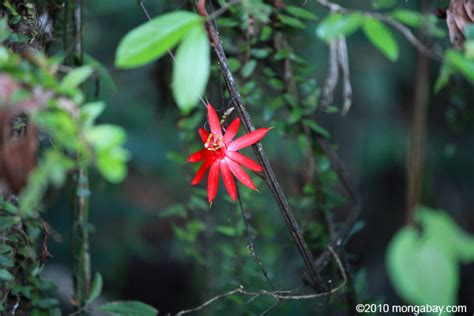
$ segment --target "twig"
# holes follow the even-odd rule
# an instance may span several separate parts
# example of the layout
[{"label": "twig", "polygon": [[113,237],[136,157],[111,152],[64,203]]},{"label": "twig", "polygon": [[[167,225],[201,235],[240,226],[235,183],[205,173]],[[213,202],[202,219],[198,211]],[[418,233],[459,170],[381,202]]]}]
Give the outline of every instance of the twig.
[{"label": "twig", "polygon": [[337,85],[339,79],[338,58],[338,50],[337,39],[333,39],[328,42],[329,49],[328,64],[328,72],[323,89],[321,101],[321,105],[324,109],[328,107],[333,103],[334,96],[334,92]]},{"label": "twig", "polygon": [[232,295],[239,294],[252,298],[247,303],[252,301],[257,298],[264,297],[262,296],[272,297],[279,300],[305,300],[319,298],[334,294],[342,289],[347,284],[347,274],[340,259],[332,247],[328,247],[328,250],[335,260],[341,273],[342,281],[337,287],[326,292],[321,293],[303,294],[296,294],[292,291],[269,291],[265,290],[255,291],[247,291],[242,285],[239,287],[230,291],[220,294],[210,299],[198,306],[194,308],[178,312],[175,316],[179,316],[200,311],[208,306],[221,299]]},{"label": "twig", "polygon": [[237,192],[237,197],[240,209],[241,209],[241,213],[247,237],[248,243],[248,248],[250,255],[261,271],[267,282],[272,289],[274,289],[274,286],[270,278],[269,278],[267,269],[264,266],[261,260],[257,254],[255,249],[255,245],[253,240],[254,238],[251,233],[250,228],[250,224],[247,217],[248,215],[243,205],[238,186],[236,186]]},{"label": "twig", "polygon": [[347,9],[343,7],[338,4],[333,3],[326,0],[314,0],[319,4],[329,9],[334,12],[338,12],[343,14],[347,14],[353,12],[359,12],[367,16],[384,22],[392,26],[404,36],[408,42],[414,46],[418,50],[430,58],[440,62],[442,61],[442,57],[424,44],[417,38],[409,28],[400,22],[391,17],[381,14],[372,12],[364,11],[354,11]]},{"label": "twig", "polygon": [[[271,165],[261,143],[252,146],[257,157],[264,169],[267,176],[265,180],[273,195],[280,209],[292,238],[296,244],[302,258],[310,275],[311,284],[319,291],[325,288],[314,264],[314,258],[309,248],[304,239],[303,234],[293,214],[286,197],[278,181]],[[212,20],[207,20],[206,24],[211,43],[213,46],[219,62],[220,69],[223,74],[227,84],[230,95],[234,99],[234,103],[246,131],[249,132],[255,130],[250,116],[244,104],[231,71],[223,48],[215,26]],[[208,17],[205,0],[199,0],[196,5],[198,13],[204,17]]]},{"label": "twig", "polygon": [[346,115],[350,108],[352,104],[352,87],[350,79],[350,75],[348,53],[346,39],[343,35],[337,39],[338,64],[341,70],[342,77],[343,81],[343,104],[342,115]]}]

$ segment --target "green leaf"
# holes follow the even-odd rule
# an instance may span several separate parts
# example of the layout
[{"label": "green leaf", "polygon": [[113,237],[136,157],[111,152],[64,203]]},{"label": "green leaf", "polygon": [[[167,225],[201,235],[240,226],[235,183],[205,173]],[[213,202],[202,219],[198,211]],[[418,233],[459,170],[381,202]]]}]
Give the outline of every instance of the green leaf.
[{"label": "green leaf", "polygon": [[80,108],[80,119],[84,128],[88,128],[92,126],[97,118],[97,117],[101,115],[105,108],[105,104],[101,101],[87,103]]},{"label": "green leaf", "polygon": [[158,311],[154,308],[144,303],[137,301],[117,301],[113,302],[107,303],[99,307],[100,311],[109,313],[116,316],[154,316],[158,315]]},{"label": "green leaf", "polygon": [[387,27],[381,22],[377,20],[370,18],[366,18],[363,28],[364,32],[366,36],[372,44],[384,54],[389,60],[394,61],[398,60],[399,54],[399,48],[396,40],[391,30]]},{"label": "green leaf", "polygon": [[113,79],[106,67],[101,63],[90,55],[86,54],[84,54],[84,63],[94,68],[98,74],[102,84],[103,81],[107,87],[108,86],[113,92],[117,92],[117,88]]},{"label": "green leaf", "polygon": [[310,11],[297,6],[287,5],[285,8],[286,11],[290,14],[298,18],[306,19],[309,20],[313,20],[317,19],[317,15]]},{"label": "green leaf", "polygon": [[119,146],[124,144],[126,140],[126,134],[123,128],[114,125],[106,124],[95,126],[85,131],[85,135],[87,140],[98,150],[103,150]]},{"label": "green leaf", "polygon": [[62,80],[60,84],[60,88],[64,90],[68,90],[73,89],[77,87],[81,84],[92,74],[93,70],[94,69],[90,66],[81,66],[69,72]]},{"label": "green leaf", "polygon": [[229,226],[219,225],[215,227],[216,231],[217,232],[228,237],[234,237],[238,235],[237,229],[235,227]]},{"label": "green leaf", "polygon": [[100,295],[102,291],[103,284],[103,280],[101,275],[99,274],[101,273],[95,273],[91,286],[91,288],[89,296],[86,301],[86,305],[90,304],[91,303],[97,299]]},{"label": "green leaf", "polygon": [[12,281],[14,278],[12,274],[7,270],[3,269],[0,269],[0,280],[5,281]]},{"label": "green leaf", "polygon": [[210,73],[210,46],[207,35],[202,25],[200,24],[194,26],[185,36],[176,53],[176,59],[174,64],[172,80],[172,89],[174,97],[178,106],[184,114],[188,114],[197,104],[204,93],[206,88]]},{"label": "green leaf", "polygon": [[159,212],[158,217],[161,218],[167,218],[177,216],[183,217],[186,213],[186,209],[183,204],[176,204],[169,207],[164,210]]},{"label": "green leaf", "polygon": [[451,66],[457,71],[461,73],[467,80],[474,84],[474,60],[470,60],[465,57],[461,52],[453,50],[448,50],[445,55],[444,62],[449,64]]},{"label": "green leaf", "polygon": [[364,22],[364,18],[361,14],[357,13],[350,14],[344,15],[337,13],[333,13],[323,20],[316,29],[316,33],[318,37],[324,40],[330,40],[340,36],[347,36],[355,32],[362,26]]},{"label": "green leaf", "polygon": [[412,27],[419,27],[422,25],[423,19],[423,15],[418,12],[410,10],[404,9],[398,9],[393,11],[391,15],[396,19],[403,23]]},{"label": "green leaf", "polygon": [[132,68],[144,65],[157,59],[169,50],[173,48],[191,28],[202,21],[201,17],[195,13],[184,11],[176,11],[157,17],[145,23],[129,32],[121,41],[116,52],[115,65],[120,68]]},{"label": "green leaf", "polygon": [[96,161],[96,165],[98,169],[105,178],[112,183],[118,183],[122,181],[126,178],[127,172],[127,168],[126,163],[130,156],[128,151],[121,147],[113,147],[105,150],[99,151]]},{"label": "green leaf", "polygon": [[392,283],[400,296],[410,303],[420,305],[425,304],[436,305],[452,305],[456,303],[457,292],[459,284],[459,270],[456,261],[442,251],[437,245],[423,237],[419,236],[416,229],[412,227],[407,227],[400,230],[391,241],[387,253],[387,265],[388,273]]},{"label": "green leaf", "polygon": [[397,1],[395,0],[372,0],[372,6],[376,9],[384,9],[389,8],[395,6]]},{"label": "green leaf", "polygon": [[331,136],[329,132],[324,128],[315,122],[315,121],[307,119],[305,119],[304,118],[303,123],[310,128],[315,132],[327,138],[330,138]]},{"label": "green leaf", "polygon": [[306,29],[306,25],[300,20],[296,18],[289,16],[284,15],[280,15],[280,19],[282,23],[291,27],[302,29]]},{"label": "green leaf", "polygon": [[423,233],[426,239],[427,239],[438,247],[446,254],[458,261],[465,262],[470,262],[474,261],[474,237],[468,234],[458,227],[458,226],[445,212],[438,210],[432,210],[425,207],[419,207],[416,211],[416,219],[421,222],[423,229]]},{"label": "green leaf", "polygon": [[9,229],[14,226],[21,222],[21,218],[18,216],[0,216],[0,231],[3,231]]},{"label": "green leaf", "polygon": [[434,91],[435,93],[439,93],[449,82],[450,77],[455,73],[454,69],[450,64],[443,62],[440,69],[440,72],[434,86]]},{"label": "green leaf", "polygon": [[251,76],[255,69],[257,65],[257,61],[253,59],[250,59],[243,67],[242,66],[241,73],[244,78],[247,78]]}]

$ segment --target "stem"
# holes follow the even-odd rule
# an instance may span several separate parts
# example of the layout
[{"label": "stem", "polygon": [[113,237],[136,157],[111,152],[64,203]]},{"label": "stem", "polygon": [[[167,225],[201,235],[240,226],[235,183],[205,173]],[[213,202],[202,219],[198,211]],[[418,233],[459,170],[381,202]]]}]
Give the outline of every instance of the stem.
[{"label": "stem", "polygon": [[[72,215],[71,244],[72,251],[73,267],[73,284],[74,290],[73,299],[76,315],[87,315],[88,313],[85,308],[87,299],[90,291],[91,275],[89,245],[89,232],[88,228],[89,212],[89,195],[90,195],[87,166],[83,164],[81,155],[78,153],[76,159],[76,168],[74,180],[74,184],[75,188]],[[79,66],[83,65],[82,16],[82,0],[66,0],[65,19],[65,24],[63,38],[65,45],[70,43],[75,47],[64,47],[65,52],[69,49],[73,50],[72,58],[68,59],[67,63]],[[67,33],[69,21],[71,21],[72,34]],[[70,34],[73,41],[68,41]]]},{"label": "stem", "polygon": [[[429,73],[429,59],[424,55],[418,52],[416,67],[416,75],[414,87],[414,92],[413,115],[410,147],[408,155],[407,168],[407,181],[406,204],[406,223],[412,223],[415,209],[419,201],[420,197],[424,154],[426,138],[426,128],[427,110],[429,99],[430,88]],[[420,31],[422,37],[426,33],[425,26]],[[426,12],[426,3],[422,1],[422,9]]]},{"label": "stem", "polygon": [[89,294],[91,278],[90,264],[88,224],[89,210],[89,185],[88,181],[87,168],[80,166],[76,172],[76,188],[73,211],[72,237],[73,267],[74,297],[75,307],[79,315],[86,315],[84,308]]},{"label": "stem", "polygon": [[[325,287],[323,284],[320,276],[316,268],[313,256],[309,248],[304,239],[303,234],[293,213],[288,203],[288,201],[278,181],[271,165],[261,143],[257,143],[252,147],[266,174],[265,180],[273,195],[285,220],[288,229],[292,238],[295,243],[309,273],[310,284],[314,287],[316,291],[322,291]],[[220,69],[226,81],[229,92],[246,131],[249,132],[255,130],[250,116],[245,106],[230,68],[215,25],[213,20],[206,20],[207,31],[219,62]],[[205,0],[199,0],[196,5],[198,13],[204,17],[208,17]]]}]

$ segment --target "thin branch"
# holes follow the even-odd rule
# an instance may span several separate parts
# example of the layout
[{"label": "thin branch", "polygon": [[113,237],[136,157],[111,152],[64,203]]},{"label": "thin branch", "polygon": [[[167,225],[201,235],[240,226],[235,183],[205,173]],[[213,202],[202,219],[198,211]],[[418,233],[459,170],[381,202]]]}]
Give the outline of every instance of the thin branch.
[{"label": "thin branch", "polygon": [[236,185],[237,193],[237,197],[243,221],[248,242],[248,248],[250,255],[261,271],[265,279],[271,288],[275,290],[275,288],[268,274],[268,272],[263,263],[259,257],[256,252],[254,241],[253,242],[254,237],[251,233],[250,229],[250,225],[249,221],[247,217],[249,216],[244,207],[243,204],[238,187]]},{"label": "thin branch", "polygon": [[219,300],[226,297],[238,294],[245,296],[249,296],[251,298],[246,302],[248,303],[257,298],[264,297],[272,297],[279,300],[306,300],[324,297],[335,294],[345,286],[347,282],[347,274],[340,259],[332,247],[328,247],[328,251],[331,253],[335,260],[341,273],[342,281],[337,287],[326,292],[321,293],[303,294],[296,294],[292,291],[269,291],[265,290],[255,291],[247,291],[242,285],[239,287],[230,291],[220,294],[210,299],[198,306],[194,308],[178,312],[175,316],[179,316],[200,311]]},{"label": "thin branch", "polygon": [[342,115],[346,115],[350,108],[352,104],[352,87],[350,79],[350,75],[348,53],[346,39],[343,35],[337,39],[337,43],[338,49],[337,48],[338,58],[338,63],[341,70],[342,77],[343,81],[343,104]]},{"label": "thin branch", "polygon": [[[257,157],[264,169],[267,176],[265,180],[275,199],[285,220],[288,229],[310,274],[311,284],[319,291],[325,288],[314,264],[314,258],[309,248],[304,239],[303,234],[289,205],[286,197],[278,181],[271,165],[261,143],[252,146]],[[213,46],[219,62],[220,69],[226,81],[230,95],[234,100],[235,107],[247,132],[255,130],[252,120],[244,104],[242,97],[238,91],[236,82],[231,71],[215,25],[212,20],[207,20],[206,24],[211,43]],[[198,13],[205,18],[209,16],[205,7],[207,1],[203,0],[199,0],[196,5]]]},{"label": "thin branch", "polygon": [[390,25],[403,35],[409,43],[413,45],[416,49],[430,58],[435,60],[439,62],[442,61],[442,57],[437,53],[428,47],[417,38],[409,28],[400,22],[389,16],[382,14],[372,12],[364,11],[353,11],[343,7],[338,4],[333,3],[326,0],[314,0],[319,4],[329,9],[334,12],[338,12],[344,14],[355,12],[359,12],[367,16],[384,22]]}]

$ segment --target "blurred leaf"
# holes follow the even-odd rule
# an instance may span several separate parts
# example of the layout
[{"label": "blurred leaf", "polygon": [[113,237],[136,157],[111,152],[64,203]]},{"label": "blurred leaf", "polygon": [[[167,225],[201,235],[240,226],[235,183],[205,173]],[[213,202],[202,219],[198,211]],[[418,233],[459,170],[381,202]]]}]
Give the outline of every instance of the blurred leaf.
[{"label": "blurred leaf", "polygon": [[100,116],[103,111],[104,111],[105,107],[105,106],[104,102],[99,101],[95,102],[87,103],[80,108],[80,119],[82,123],[84,128],[91,128],[98,116]]},{"label": "blurred leaf", "polygon": [[179,107],[184,114],[188,114],[197,104],[205,91],[209,77],[210,71],[210,46],[206,32],[201,24],[194,26],[185,36],[177,51],[173,71],[172,88],[174,97]]},{"label": "blurred leaf", "polygon": [[257,65],[257,64],[256,60],[252,59],[251,59],[242,67],[241,72],[242,76],[245,78],[247,78],[251,76],[255,69]]},{"label": "blurred leaf", "polygon": [[464,262],[469,262],[474,261],[474,236],[469,235],[459,228],[457,224],[444,212],[421,207],[417,209],[416,215],[416,219],[422,223],[423,229],[423,235],[444,252],[456,260]]},{"label": "blurred leaf", "polygon": [[167,218],[175,216],[179,216],[181,217],[185,215],[186,213],[186,209],[184,205],[182,204],[176,204],[169,207],[164,210],[159,212],[158,217],[161,218]]},{"label": "blurred leaf", "polygon": [[456,262],[442,251],[437,245],[422,237],[418,234],[415,228],[411,227],[407,227],[400,230],[391,241],[387,253],[387,263],[388,273],[392,283],[399,294],[403,298],[411,304],[452,305],[456,303],[456,295],[458,288],[459,269]]},{"label": "blurred leaf", "polygon": [[449,64],[451,66],[458,72],[462,74],[467,80],[474,84],[474,60],[470,60],[465,57],[461,52],[449,49],[446,53],[444,58],[444,62]]},{"label": "blurred leaf", "polygon": [[84,54],[84,63],[94,68],[95,69],[99,76],[99,80],[100,80],[106,84],[113,92],[117,92],[117,88],[114,81],[107,68],[101,63],[90,55],[86,54]]},{"label": "blurred leaf", "polygon": [[217,232],[228,237],[234,237],[238,235],[237,229],[235,227],[229,226],[219,225],[215,227],[216,231]]},{"label": "blurred leaf", "polygon": [[291,27],[302,29],[305,29],[306,27],[306,26],[302,21],[297,18],[296,18],[289,16],[283,15],[281,15],[279,16],[282,23]]},{"label": "blurred leaf", "polygon": [[397,2],[396,0],[372,0],[372,6],[376,9],[386,9],[394,6],[398,3]]},{"label": "blurred leaf", "polygon": [[60,88],[67,91],[76,88],[81,84],[92,74],[93,70],[94,69],[90,66],[81,66],[69,72],[62,80],[60,84]]},{"label": "blurred leaf", "polygon": [[103,280],[101,275],[99,274],[101,273],[95,273],[91,286],[91,288],[89,296],[86,301],[86,305],[90,304],[91,303],[97,299],[100,295],[102,291],[103,284]]},{"label": "blurred leaf", "polygon": [[14,278],[12,274],[8,271],[4,269],[0,269],[0,280],[5,281],[12,281]]},{"label": "blurred leaf", "polygon": [[1,216],[0,219],[0,231],[2,231],[7,230],[21,222],[21,218],[18,216]]},{"label": "blurred leaf", "polygon": [[290,14],[298,18],[313,20],[317,19],[317,15],[310,11],[297,6],[289,5],[288,4],[285,8],[286,11]]},{"label": "blurred leaf", "polygon": [[396,19],[403,23],[408,25],[412,27],[417,27],[421,26],[423,19],[423,15],[418,12],[410,10],[404,9],[397,9],[392,12],[391,15]]},{"label": "blurred leaf", "polygon": [[309,119],[305,119],[304,118],[303,123],[310,128],[315,132],[327,138],[330,138],[331,136],[329,132],[323,127],[318,124],[314,121]]},{"label": "blurred leaf", "polygon": [[399,48],[397,42],[390,29],[381,22],[377,20],[370,18],[366,18],[363,28],[364,32],[366,36],[372,44],[384,54],[389,60],[394,61],[398,60],[399,54]]},{"label": "blurred leaf", "polygon": [[191,28],[202,21],[201,17],[195,13],[184,11],[175,11],[155,18],[139,26],[126,34],[119,44],[116,52],[115,65],[120,68],[132,68],[144,65],[157,59],[167,52],[167,50],[172,49]]},{"label": "blurred leaf", "polygon": [[108,303],[103,305],[98,308],[100,311],[109,313],[113,315],[120,316],[154,316],[158,315],[158,311],[154,308],[144,303],[137,301],[116,301]]},{"label": "blurred leaf", "polygon": [[449,82],[450,77],[454,74],[454,70],[452,66],[444,62],[443,62],[440,68],[440,72],[434,86],[434,92],[437,93],[441,91]]},{"label": "blurred leaf", "polygon": [[336,38],[340,36],[347,36],[355,32],[362,26],[364,22],[364,18],[361,14],[357,13],[350,14],[344,15],[337,13],[332,13],[322,21],[316,29],[316,33],[318,37],[324,40],[330,40]]}]

